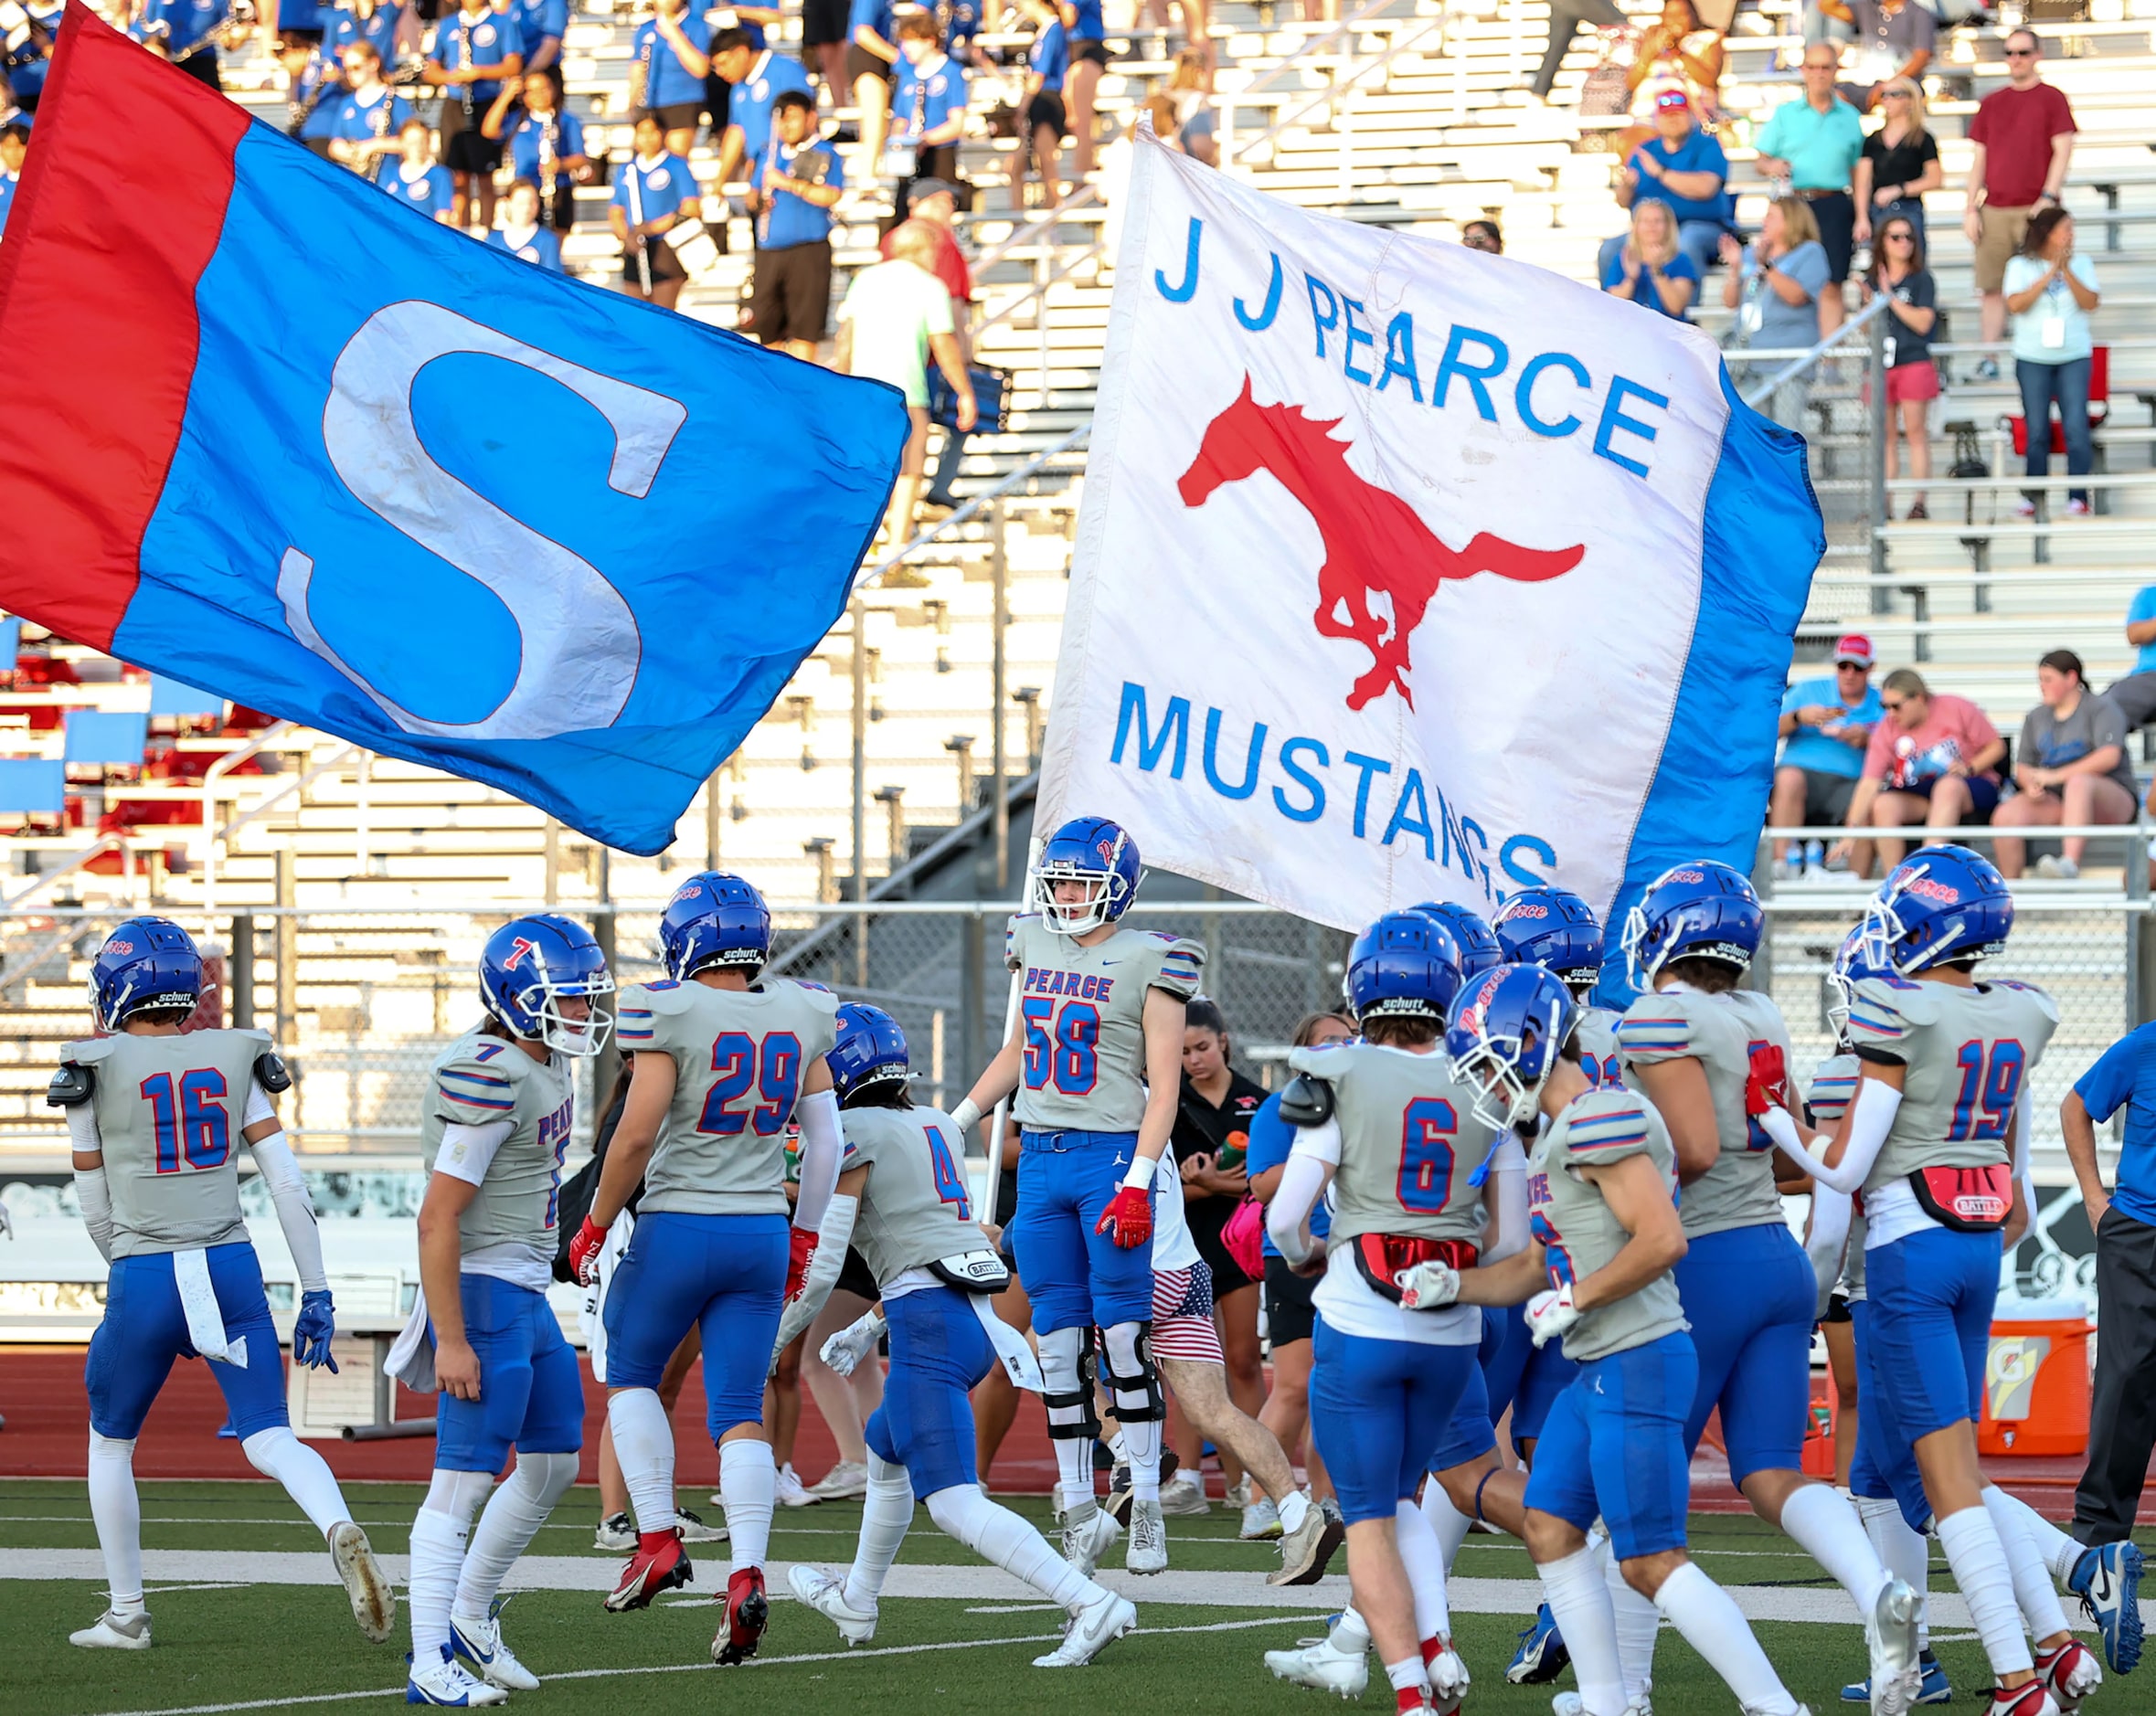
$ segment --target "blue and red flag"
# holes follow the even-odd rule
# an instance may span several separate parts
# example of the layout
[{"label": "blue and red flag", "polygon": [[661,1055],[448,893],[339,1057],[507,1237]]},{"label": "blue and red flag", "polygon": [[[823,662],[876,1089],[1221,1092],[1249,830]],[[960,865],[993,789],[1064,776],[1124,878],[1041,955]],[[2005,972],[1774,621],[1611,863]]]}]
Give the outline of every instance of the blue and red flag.
[{"label": "blue and red flag", "polygon": [[612,846],[647,854],[665,847],[698,785],[737,746],[839,615],[897,474],[908,421],[897,391],[790,359],[691,319],[541,270],[432,221],[267,127],[70,5],[0,259],[0,349],[7,352],[8,439],[0,447],[0,604],[71,639],[375,749],[500,786]]}]

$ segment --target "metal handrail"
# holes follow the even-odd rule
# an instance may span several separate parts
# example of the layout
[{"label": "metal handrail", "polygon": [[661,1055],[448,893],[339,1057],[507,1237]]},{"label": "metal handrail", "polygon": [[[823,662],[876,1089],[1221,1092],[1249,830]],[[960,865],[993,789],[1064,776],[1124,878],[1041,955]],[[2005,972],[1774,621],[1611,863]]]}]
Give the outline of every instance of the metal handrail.
[{"label": "metal handrail", "polygon": [[910,557],[917,550],[980,514],[988,503],[999,498],[1089,437],[1093,422],[1089,419],[987,491],[971,499],[947,517],[917,535],[861,574],[855,579],[855,589],[870,585],[885,572]]},{"label": "metal handrail", "polygon": [[235,833],[284,799],[305,789],[324,774],[339,766],[347,756],[363,748],[356,743],[345,744],[321,762],[257,803],[252,809],[215,832],[206,844],[204,869],[204,913],[214,917],[216,907],[218,853]]},{"label": "metal handrail", "polygon": [[[1756,408],[1777,389],[1821,361],[1852,335],[1877,320],[1885,312],[1892,300],[1882,294],[1840,328],[1773,373],[1767,380],[1744,396],[1744,403]],[[1741,355],[1741,352],[1725,355]]]},{"label": "metal handrail", "polygon": [[124,845],[124,836],[117,833],[102,836],[90,845],[73,855],[67,863],[56,869],[43,872],[25,888],[15,895],[0,901],[0,912],[14,912],[54,883],[80,870],[107,851]]}]

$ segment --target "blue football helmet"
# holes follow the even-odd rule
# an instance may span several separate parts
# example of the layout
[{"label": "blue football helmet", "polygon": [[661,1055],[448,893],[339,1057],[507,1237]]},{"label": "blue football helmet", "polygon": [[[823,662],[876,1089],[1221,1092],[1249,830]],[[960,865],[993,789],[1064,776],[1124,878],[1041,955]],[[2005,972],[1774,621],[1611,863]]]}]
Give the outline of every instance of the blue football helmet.
[{"label": "blue football helmet", "polygon": [[[544,913],[515,918],[491,935],[478,962],[481,1001],[490,1015],[518,1039],[541,1041],[548,1049],[578,1058],[598,1055],[614,1022],[597,1004],[598,998],[612,992],[615,985],[595,937],[587,927],[561,915]],[[562,997],[585,997],[589,1011],[579,1018],[566,1017],[558,1004]]]},{"label": "blue football helmet", "polygon": [[99,1031],[117,1033],[131,1015],[144,1011],[184,1008],[192,1012],[205,987],[202,958],[188,933],[169,919],[145,916],[123,921],[112,930],[92,961],[88,985],[90,1003]]},{"label": "blue football helmet", "polygon": [[1689,957],[1712,959],[1743,970],[1748,967],[1764,932],[1764,912],[1750,882],[1733,867],[1714,860],[1694,860],[1674,865],[1651,884],[1628,916],[1622,946],[1633,986],[1652,990],[1655,974],[1672,959]]},{"label": "blue football helmet", "polygon": [[[1118,824],[1104,818],[1082,817],[1065,823],[1045,842],[1033,877],[1031,906],[1056,934],[1081,936],[1119,918],[1132,902],[1142,879],[1141,857],[1134,839]],[[1056,884],[1073,881],[1084,884],[1088,892],[1081,902],[1060,906],[1055,899]]]},{"label": "blue football helmet", "polygon": [[890,1082],[905,1083],[910,1076],[908,1044],[902,1029],[889,1013],[869,1004],[842,1003],[835,1015],[836,1039],[827,1056],[835,1091],[842,1105],[858,1090]]},{"label": "blue football helmet", "polygon": [[1568,890],[1547,885],[1530,888],[1510,897],[1500,910],[1492,926],[1507,963],[1539,965],[1553,971],[1574,989],[1591,988],[1598,980],[1605,953],[1605,935],[1592,909],[1582,897]]},{"label": "blue football helmet", "polygon": [[1417,909],[1388,914],[1366,928],[1353,943],[1344,989],[1348,1006],[1360,1024],[1385,1018],[1428,1019],[1440,1025],[1463,980],[1460,968],[1460,948],[1450,926]]},{"label": "blue football helmet", "polygon": [[688,879],[672,895],[662,916],[659,932],[664,963],[670,978],[684,982],[704,969],[717,968],[745,969],[752,979],[768,961],[771,937],[770,913],[759,891],[743,878],[728,873],[703,872]]},{"label": "blue football helmet", "polygon": [[1991,862],[1965,846],[1925,847],[1896,867],[1869,907],[1862,928],[1866,959],[1905,976],[1949,961],[1987,958],[2003,950],[2013,923],[2014,908],[2008,886]]},{"label": "blue football helmet", "polygon": [[1866,924],[1860,923],[1847,934],[1827,977],[1832,997],[1825,1012],[1837,1043],[1847,1042],[1847,1022],[1854,1000],[1855,984],[1862,980],[1895,975],[1890,967],[1875,958],[1866,941]]},{"label": "blue football helmet", "polygon": [[1458,966],[1462,978],[1471,978],[1503,962],[1507,957],[1499,939],[1490,924],[1470,907],[1448,902],[1425,902],[1408,909],[1435,918],[1451,930],[1460,952]]},{"label": "blue football helmet", "polygon": [[1505,963],[1464,984],[1449,1015],[1444,1043],[1455,1079],[1475,1091],[1473,1111],[1484,1123],[1500,1129],[1524,1125],[1535,1116],[1543,1088],[1574,1028],[1578,1008],[1560,976],[1539,965]]}]

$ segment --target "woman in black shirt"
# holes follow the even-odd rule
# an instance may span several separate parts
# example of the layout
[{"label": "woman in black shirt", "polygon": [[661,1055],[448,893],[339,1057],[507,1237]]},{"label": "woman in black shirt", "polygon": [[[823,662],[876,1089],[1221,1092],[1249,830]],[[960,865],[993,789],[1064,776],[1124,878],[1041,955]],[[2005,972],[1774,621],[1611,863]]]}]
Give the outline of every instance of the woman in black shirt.
[{"label": "woman in black shirt", "polygon": [[1910,219],[1920,248],[1927,233],[1921,196],[1944,184],[1938,144],[1927,128],[1927,115],[1920,86],[1912,79],[1897,77],[1884,86],[1881,104],[1887,115],[1883,127],[1866,137],[1854,180],[1859,207],[1858,241],[1863,242],[1895,215]]},{"label": "woman in black shirt", "polygon": [[[1908,448],[1908,475],[1928,481],[1932,471],[1927,417],[1929,404],[1941,391],[1929,342],[1937,329],[1936,284],[1926,267],[1920,230],[1907,215],[1896,213],[1881,221],[1875,261],[1864,281],[1865,300],[1880,294],[1889,299],[1884,343],[1888,422],[1885,458],[1885,475],[1891,480],[1897,475],[1896,430]],[[1926,496],[1918,490],[1906,516],[1915,519],[1928,518]]]}]

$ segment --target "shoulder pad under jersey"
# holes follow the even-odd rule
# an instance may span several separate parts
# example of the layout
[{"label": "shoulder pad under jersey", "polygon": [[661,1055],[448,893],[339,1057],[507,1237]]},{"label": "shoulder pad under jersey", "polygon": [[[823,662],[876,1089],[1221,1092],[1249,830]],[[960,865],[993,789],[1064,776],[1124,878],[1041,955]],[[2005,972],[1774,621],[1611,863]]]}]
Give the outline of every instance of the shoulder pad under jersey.
[{"label": "shoulder pad under jersey", "polygon": [[264,1091],[271,1095],[281,1094],[291,1087],[292,1081],[288,1069],[281,1057],[273,1051],[268,1051],[256,1057],[253,1067],[253,1075]]},{"label": "shoulder pad under jersey", "polygon": [[70,1061],[62,1064],[56,1071],[50,1082],[46,1096],[47,1106],[70,1107],[90,1100],[95,1091],[95,1073],[91,1066]]},{"label": "shoulder pad under jersey", "polygon": [[1308,1073],[1297,1073],[1281,1092],[1279,1112],[1282,1120],[1293,1127],[1306,1128],[1321,1126],[1333,1118],[1335,1107],[1334,1092],[1329,1083]]}]

